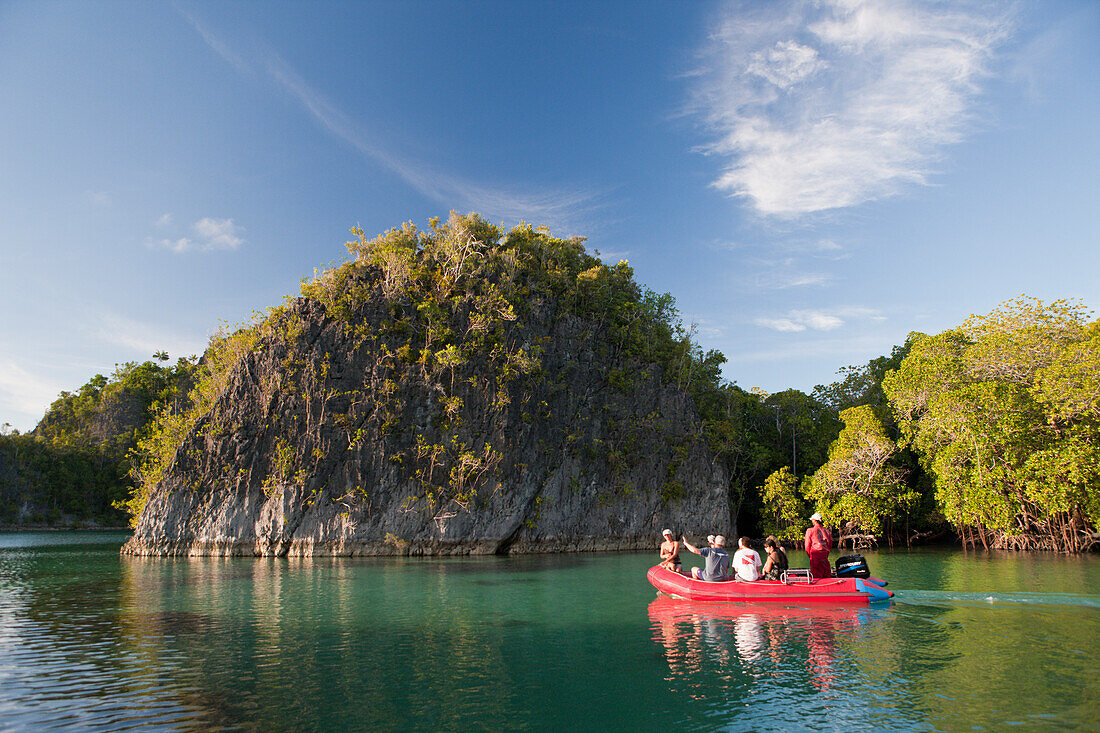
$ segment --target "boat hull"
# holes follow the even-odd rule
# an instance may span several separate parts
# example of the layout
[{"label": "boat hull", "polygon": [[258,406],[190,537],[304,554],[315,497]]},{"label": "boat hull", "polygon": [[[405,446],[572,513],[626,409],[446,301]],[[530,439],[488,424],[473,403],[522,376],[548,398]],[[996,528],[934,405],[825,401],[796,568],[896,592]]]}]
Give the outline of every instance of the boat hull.
[{"label": "boat hull", "polygon": [[786,583],[782,581],[761,580],[749,583],[737,581],[709,582],[687,577],[655,565],[648,571],[647,578],[657,590],[675,598],[696,601],[709,601],[747,603],[771,602],[865,604],[875,601],[887,601],[894,594],[869,579],[845,578],[814,579],[810,582]]}]

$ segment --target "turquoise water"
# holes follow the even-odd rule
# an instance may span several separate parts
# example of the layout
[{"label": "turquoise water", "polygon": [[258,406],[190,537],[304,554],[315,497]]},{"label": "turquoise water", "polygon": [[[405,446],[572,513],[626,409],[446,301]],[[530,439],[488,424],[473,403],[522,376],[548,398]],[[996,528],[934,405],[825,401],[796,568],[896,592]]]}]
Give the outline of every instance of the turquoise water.
[{"label": "turquoise water", "polygon": [[148,559],[119,557],[119,533],[0,533],[0,729],[158,730],[844,730],[1040,730],[1097,729],[1100,712],[1100,563],[1096,557],[1021,556],[934,550],[868,553],[872,573],[890,580],[898,598],[884,608],[734,607],[659,600],[643,575],[655,556],[602,554],[471,559]]}]

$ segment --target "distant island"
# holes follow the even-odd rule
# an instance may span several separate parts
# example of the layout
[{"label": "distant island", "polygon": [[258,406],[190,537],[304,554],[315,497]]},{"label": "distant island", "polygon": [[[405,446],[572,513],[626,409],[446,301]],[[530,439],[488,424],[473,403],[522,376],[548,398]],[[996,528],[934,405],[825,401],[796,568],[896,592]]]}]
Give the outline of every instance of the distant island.
[{"label": "distant island", "polygon": [[806,393],[746,391],[721,378],[722,353],[700,349],[678,317],[674,299],[637,285],[627,262],[609,266],[586,251],[580,238],[563,239],[524,224],[505,233],[473,214],[432,221],[424,232],[409,223],[372,239],[353,229],[349,260],[303,283],[301,293],[242,327],[214,338],[202,358],[127,363],[56,400],[33,433],[0,435],[0,525],[105,526],[132,520],[135,534],[123,551],[135,554],[467,554],[652,548],[663,526],[698,536],[713,532],[796,539],[815,509],[849,546],[951,539],[977,547],[1080,552],[1097,546],[1100,517],[1100,327],[1077,302],[1017,299],[939,335],[913,334],[890,354],[841,371],[841,380]]}]

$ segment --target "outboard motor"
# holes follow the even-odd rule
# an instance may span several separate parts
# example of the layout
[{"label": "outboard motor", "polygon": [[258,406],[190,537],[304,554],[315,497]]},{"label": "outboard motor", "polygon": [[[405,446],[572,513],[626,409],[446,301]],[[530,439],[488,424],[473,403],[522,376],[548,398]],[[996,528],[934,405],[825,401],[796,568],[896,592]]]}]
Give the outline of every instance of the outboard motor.
[{"label": "outboard motor", "polygon": [[839,578],[855,577],[862,578],[869,578],[870,574],[866,559],[861,555],[855,554],[838,557],[835,563],[835,575]]}]

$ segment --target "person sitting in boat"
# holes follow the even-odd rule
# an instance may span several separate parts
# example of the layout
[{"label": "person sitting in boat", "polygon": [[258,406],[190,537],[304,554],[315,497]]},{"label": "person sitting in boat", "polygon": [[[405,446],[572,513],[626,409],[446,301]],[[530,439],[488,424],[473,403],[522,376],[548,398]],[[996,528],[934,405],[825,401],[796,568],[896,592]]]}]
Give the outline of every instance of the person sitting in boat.
[{"label": "person sitting in boat", "polygon": [[762,575],[765,580],[779,580],[782,573],[788,569],[789,565],[786,553],[782,547],[774,536],[769,536],[764,543],[766,552],[768,557],[762,569]]},{"label": "person sitting in boat", "polygon": [[660,555],[661,559],[660,566],[677,573],[682,573],[682,565],[679,556],[679,544],[674,538],[672,531],[669,529],[664,529],[662,535],[664,540],[660,547]]},{"label": "person sitting in boat", "polygon": [[746,537],[740,537],[738,541],[738,549],[733,557],[734,580],[750,582],[760,579],[761,560],[757,552],[751,548],[751,541]]},{"label": "person sitting in boat", "polygon": [[810,517],[812,525],[805,533],[804,542],[804,547],[809,557],[810,571],[812,576],[817,579],[828,578],[832,577],[832,570],[829,563],[828,556],[832,546],[831,532],[824,528],[821,514],[816,512]]},{"label": "person sitting in boat", "polygon": [[724,550],[725,538],[719,534],[709,540],[710,547],[703,548],[696,548],[687,541],[685,536],[680,539],[687,550],[704,558],[705,562],[705,568],[701,569],[697,567],[692,567],[692,577],[699,580],[715,582],[728,580],[727,576],[730,564],[730,555]]}]

